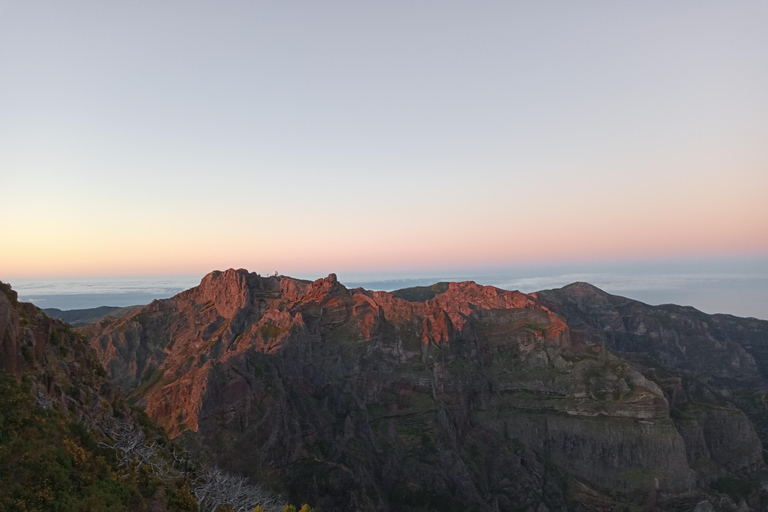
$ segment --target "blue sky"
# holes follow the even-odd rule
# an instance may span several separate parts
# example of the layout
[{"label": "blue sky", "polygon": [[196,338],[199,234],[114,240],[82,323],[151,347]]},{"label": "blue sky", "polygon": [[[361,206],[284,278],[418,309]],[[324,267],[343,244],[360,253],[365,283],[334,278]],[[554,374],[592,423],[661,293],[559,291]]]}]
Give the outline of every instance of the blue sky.
[{"label": "blue sky", "polygon": [[767,256],[768,228],[768,6],[763,2],[423,2],[0,2],[0,95],[10,100],[0,103],[0,227],[5,245],[0,254],[0,275],[6,278],[202,274],[216,267],[278,268],[287,273],[396,272],[552,263]]}]

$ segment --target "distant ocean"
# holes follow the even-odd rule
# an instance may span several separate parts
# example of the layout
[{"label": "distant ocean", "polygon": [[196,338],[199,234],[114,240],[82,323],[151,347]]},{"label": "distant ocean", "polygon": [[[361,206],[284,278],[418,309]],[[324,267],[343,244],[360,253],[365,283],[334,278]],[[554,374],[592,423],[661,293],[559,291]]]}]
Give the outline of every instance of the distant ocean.
[{"label": "distant ocean", "polygon": [[[429,285],[441,281],[471,281],[526,293],[560,287],[578,281],[586,281],[608,292],[655,305],[669,303],[692,306],[707,313],[728,313],[740,316],[749,316],[768,320],[768,258],[761,259],[641,264],[623,264],[520,267],[515,268],[376,274],[338,274],[339,280],[349,288],[360,287],[368,289],[389,291],[405,287]],[[122,306],[146,304],[155,299],[170,297],[188,288],[198,285],[202,276],[171,276],[167,277],[36,279],[8,279],[22,300],[31,302],[42,308],[79,309],[101,306]],[[299,278],[316,279],[323,275],[294,275]]]}]

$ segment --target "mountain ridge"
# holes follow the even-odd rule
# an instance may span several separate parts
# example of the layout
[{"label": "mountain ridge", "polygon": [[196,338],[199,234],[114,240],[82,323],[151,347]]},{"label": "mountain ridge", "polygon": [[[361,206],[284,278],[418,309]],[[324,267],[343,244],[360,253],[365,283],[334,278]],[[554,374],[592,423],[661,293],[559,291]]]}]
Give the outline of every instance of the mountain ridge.
[{"label": "mountain ridge", "polygon": [[[658,485],[666,500],[678,493],[695,493],[720,479],[762,471],[762,446],[752,422],[716,387],[727,380],[756,391],[764,382],[753,356],[735,341],[717,341],[717,331],[695,338],[717,346],[740,364],[710,367],[673,349],[694,344],[695,319],[649,331],[669,319],[640,310],[642,321],[624,325],[615,307],[640,308],[627,298],[614,305],[600,289],[578,282],[558,294],[546,291],[528,295],[465,282],[389,293],[345,288],[333,275],[311,282],[232,269],[209,273],[198,286],[169,299],[158,300],[123,319],[106,320],[84,328],[105,367],[161,426],[228,468],[271,482],[292,499],[316,503],[319,510],[449,510],[513,510],[543,504],[549,509],[567,510],[570,499],[582,504],[586,485],[606,504],[617,500],[604,493],[616,488],[629,500],[643,500]],[[600,321],[617,320],[622,327],[614,337],[599,336]],[[642,360],[652,349],[670,359],[672,368]],[[511,486],[502,475],[513,467],[521,482]],[[644,327],[649,350],[618,350],[637,347]],[[546,492],[535,475],[549,474]],[[310,475],[315,483],[308,487],[302,479]],[[669,343],[664,329],[677,333]]]}]

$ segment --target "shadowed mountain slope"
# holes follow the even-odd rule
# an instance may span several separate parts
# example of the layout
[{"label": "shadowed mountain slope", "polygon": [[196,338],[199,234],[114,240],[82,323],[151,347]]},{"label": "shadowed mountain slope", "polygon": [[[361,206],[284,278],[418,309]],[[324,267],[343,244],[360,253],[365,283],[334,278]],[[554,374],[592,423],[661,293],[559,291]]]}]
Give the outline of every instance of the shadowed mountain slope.
[{"label": "shadowed mountain slope", "polygon": [[609,294],[587,283],[575,283],[561,289],[541,291],[536,294],[542,302],[566,320],[575,339],[591,344],[604,344],[611,350],[648,354],[666,367],[687,370],[716,385],[743,387],[765,387],[768,382],[768,321],[724,315],[709,315],[690,307],[671,305],[652,306],[633,300]]}]

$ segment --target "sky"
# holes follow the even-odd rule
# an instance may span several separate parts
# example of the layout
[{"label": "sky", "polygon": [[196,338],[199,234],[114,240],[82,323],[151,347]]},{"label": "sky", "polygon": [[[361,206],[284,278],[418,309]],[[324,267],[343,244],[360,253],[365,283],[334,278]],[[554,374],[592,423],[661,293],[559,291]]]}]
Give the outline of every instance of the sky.
[{"label": "sky", "polygon": [[702,260],[768,261],[768,6],[763,1],[515,2],[392,1],[388,2],[122,1],[0,2],[0,252],[0,280],[196,275],[230,267],[292,274],[462,275],[465,269]]}]

